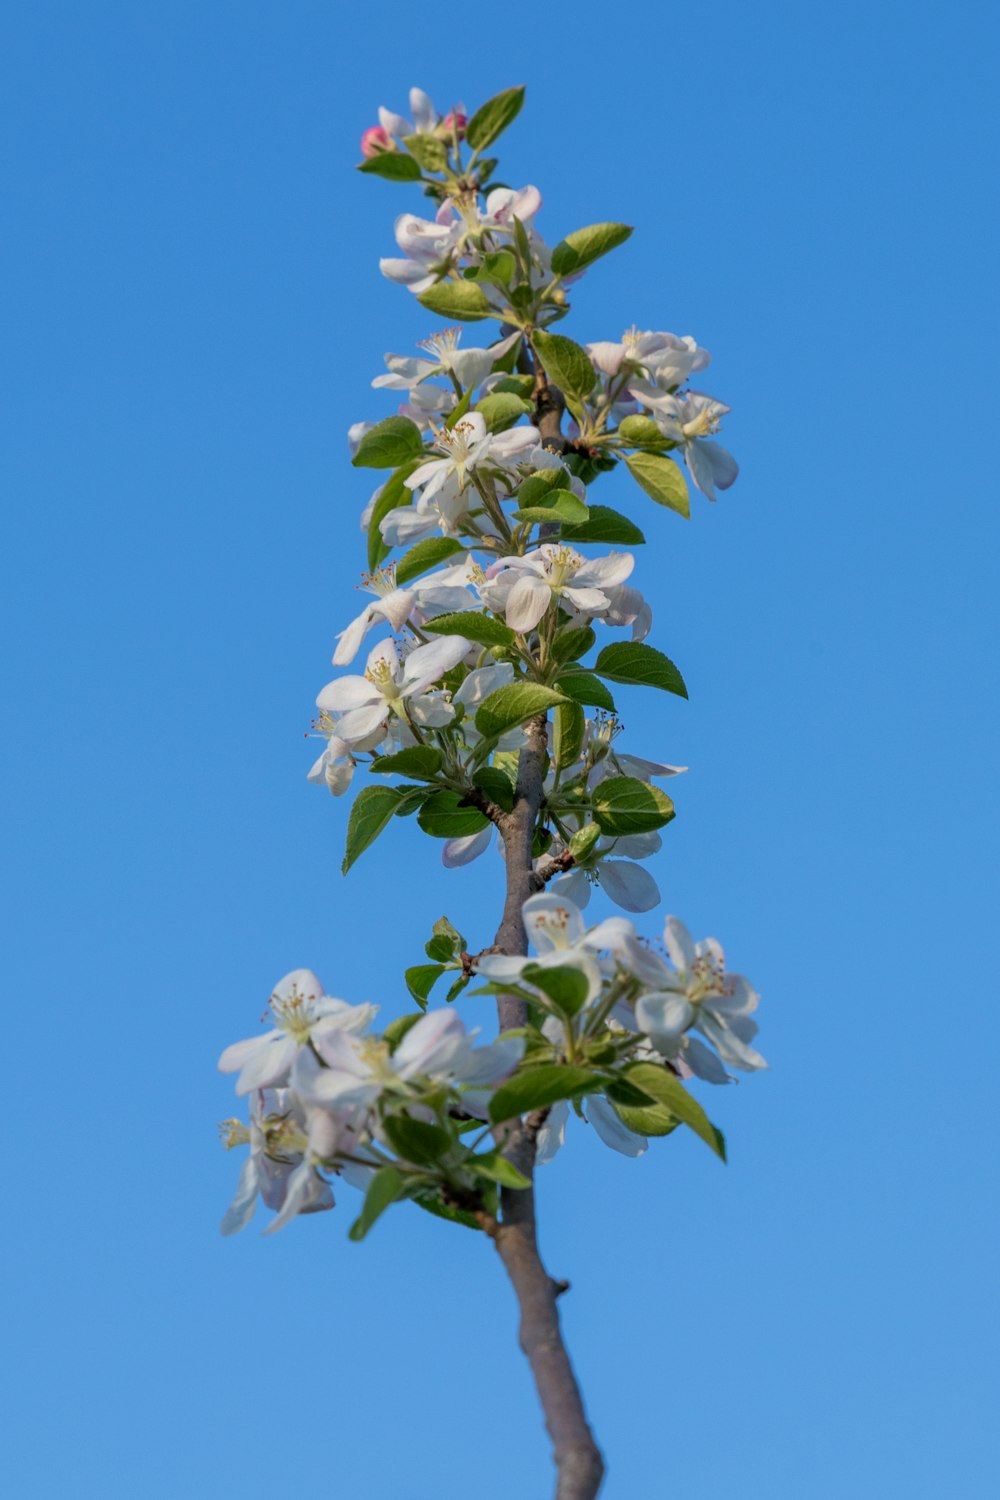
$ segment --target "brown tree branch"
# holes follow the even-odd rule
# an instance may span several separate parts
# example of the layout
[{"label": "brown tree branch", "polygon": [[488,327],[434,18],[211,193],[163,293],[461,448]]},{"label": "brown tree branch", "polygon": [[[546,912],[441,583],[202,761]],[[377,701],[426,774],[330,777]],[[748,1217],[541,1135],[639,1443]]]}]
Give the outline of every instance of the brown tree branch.
[{"label": "brown tree branch", "polygon": [[[520,1311],[519,1343],[530,1364],[552,1444],[557,1471],[556,1500],[595,1500],[605,1471],[602,1458],[588,1423],[579,1387],[562,1336],[557,1301],[567,1285],[548,1276],[537,1244],[536,1211],[533,1181],[537,1134],[545,1116],[540,1115],[514,1127],[505,1138],[504,1153],[533,1184],[527,1189],[501,1189],[501,1220],[485,1222],[514,1288]],[[527,743],[520,755],[514,806],[500,827],[505,843],[507,883],[505,906],[494,949],[505,954],[526,955],[527,941],[521,910],[526,899],[541,886],[532,863],[532,841],[543,792],[543,774],[547,743],[546,716],[541,714],[527,724]],[[527,1004],[511,995],[497,998],[501,1030],[526,1024]]]}]

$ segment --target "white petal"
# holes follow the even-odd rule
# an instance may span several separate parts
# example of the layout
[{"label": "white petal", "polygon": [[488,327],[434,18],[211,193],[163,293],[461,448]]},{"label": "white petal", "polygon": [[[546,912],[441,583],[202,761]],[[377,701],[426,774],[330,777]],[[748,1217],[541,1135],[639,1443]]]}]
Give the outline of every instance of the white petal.
[{"label": "white petal", "polygon": [[346,627],[338,636],[338,643],[333,658],[333,666],[344,666],[353,661],[364,637],[376,619],[374,606],[369,606]]},{"label": "white petal", "polygon": [[403,679],[406,695],[417,695],[460,662],[470,649],[471,643],[461,636],[442,636],[417,648],[408,655],[404,664]]},{"label": "white petal", "polygon": [[364,676],[349,675],[334,680],[325,687],[318,696],[316,702],[318,707],[329,712],[339,712],[362,707],[382,698],[372,682]]},{"label": "white petal", "polygon": [[243,1229],[255,1213],[258,1190],[258,1172],[256,1162],[251,1156],[243,1162],[234,1196],[220,1224],[221,1233],[227,1236],[238,1232]]},{"label": "white petal", "polygon": [[534,945],[538,953],[564,952],[584,937],[584,924],[579,908],[571,901],[550,892],[543,892],[530,897],[522,906],[522,918],[528,938]]},{"label": "white petal", "polygon": [[255,1089],[283,1085],[286,1081],[298,1046],[293,1039],[279,1032],[274,1034],[276,1038],[246,1062],[237,1080],[235,1092],[239,1095],[244,1095]]},{"label": "white petal", "polygon": [[650,910],[659,904],[660,893],[654,878],[639,865],[626,860],[603,860],[599,866],[599,877],[602,888],[614,903],[627,911],[642,912]]},{"label": "white petal", "polygon": [[648,1147],[647,1139],[626,1127],[610,1102],[602,1096],[589,1096],[584,1107],[587,1118],[605,1144],[624,1155],[635,1158],[645,1153]]},{"label": "white petal", "polygon": [[477,833],[447,840],[444,845],[442,859],[446,868],[456,868],[466,865],[481,855],[488,848],[493,832],[493,826],[489,825]]},{"label": "white petal", "polygon": [[537,1167],[550,1162],[565,1141],[565,1133],[569,1112],[569,1103],[564,1100],[553,1104],[537,1137],[535,1162]]},{"label": "white petal", "polygon": [[343,715],[337,723],[338,735],[347,743],[356,745],[375,731],[384,719],[387,711],[385,700],[379,696],[377,702],[351,711]]},{"label": "white petal", "polygon": [[697,957],[694,941],[684,923],[674,916],[667,916],[664,931],[664,944],[673,963],[678,970],[688,970],[692,968]]},{"label": "white petal", "polygon": [[508,626],[520,634],[525,634],[535,628],[548,609],[552,596],[550,586],[534,574],[525,573],[516,581],[507,599],[505,615]]},{"label": "white petal", "polygon": [[684,996],[676,992],[662,991],[644,994],[635,1003],[635,1013],[639,1028],[649,1036],[657,1047],[668,1055],[679,1039],[692,1023],[695,1017],[694,1009]]}]

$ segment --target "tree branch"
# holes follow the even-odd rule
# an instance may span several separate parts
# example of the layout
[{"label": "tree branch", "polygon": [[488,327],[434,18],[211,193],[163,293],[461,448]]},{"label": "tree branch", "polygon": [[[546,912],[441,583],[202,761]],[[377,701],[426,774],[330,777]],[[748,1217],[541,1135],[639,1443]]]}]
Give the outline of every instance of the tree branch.
[{"label": "tree branch", "polygon": [[[538,1250],[533,1179],[537,1136],[543,1117],[530,1118],[510,1131],[504,1143],[504,1153],[533,1184],[528,1189],[501,1189],[501,1221],[486,1224],[513,1286],[520,1309],[519,1343],[529,1361],[553,1447],[557,1473],[555,1500],[595,1500],[603,1477],[604,1463],[588,1423],[580,1390],[562,1336],[557,1301],[567,1284],[549,1277]],[[503,917],[495,939],[495,950],[507,954],[526,955],[527,941],[522,915],[523,903],[540,885],[532,863],[532,842],[543,791],[543,776],[547,742],[546,717],[543,713],[527,724],[527,743],[520,755],[514,806],[502,825],[506,859],[507,885]],[[497,998],[501,1030],[526,1024],[527,1003],[510,995]]]}]

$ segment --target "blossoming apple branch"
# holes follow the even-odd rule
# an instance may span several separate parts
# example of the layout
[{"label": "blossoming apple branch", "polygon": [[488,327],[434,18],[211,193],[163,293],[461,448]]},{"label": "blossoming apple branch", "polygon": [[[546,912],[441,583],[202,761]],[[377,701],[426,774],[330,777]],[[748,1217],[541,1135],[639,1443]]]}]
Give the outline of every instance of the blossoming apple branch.
[{"label": "blossoming apple branch", "polygon": [[[505,894],[498,930],[470,943],[448,917],[434,922],[423,956],[402,977],[412,1008],[376,1032],[376,1006],[332,997],[311,970],[291,971],[270,995],[271,1029],[226,1049],[219,1063],[248,1103],[249,1119],[224,1122],[226,1145],[249,1148],[222,1232],[242,1230],[261,1202],[274,1213],[266,1233],[333,1206],[343,1184],[363,1194],[348,1237],[360,1241],[389,1207],[405,1202],[492,1240],[519,1299],[521,1345],[530,1363],[555,1454],[557,1500],[593,1500],[604,1469],[561,1332],[557,1298],[567,1284],[549,1276],[536,1243],[535,1169],[554,1158],[568,1129],[591,1129],[610,1149],[631,1158],[682,1128],[725,1160],[725,1143],[688,1083],[723,1085],[766,1064],[755,1047],[757,995],[712,938],[696,943],[676,916],[667,917],[660,948],[641,938],[633,918],[661,903],[655,876],[646,868],[675,812],[661,784],[686,769],[623,749],[616,704],[620,687],[687,698],[679,667],[648,640],[652,610],[633,580],[640,525],[590,495],[600,476],[622,470],[651,501],[687,518],[690,482],[711,502],[737,478],[736,462],[714,438],[729,408],[690,384],[708,368],[710,355],[690,336],[638,331],[581,345],[560,331],[573,285],[632,234],[628,225],[603,221],[569,233],[551,248],[535,225],[543,204],[538,189],[491,186],[498,163],[486,153],[522,108],[523,89],[503,91],[469,117],[458,107],[441,119],[422,90],[411,91],[411,120],[384,109],[363,137],[361,171],[424,193],[430,218],[405,211],[394,223],[399,255],[381,261],[382,273],[450,327],[432,329],[417,354],[390,354],[372,383],[397,409],[348,432],[354,467],[383,476],[362,512],[370,602],[337,631],[333,665],[342,671],[318,692],[316,728],[324,747],[308,776],[339,798],[365,775],[350,812],[343,873],[400,817],[414,818],[452,869],[480,856],[495,842],[503,855]],[[499,1027],[493,1041],[467,1027],[452,1003],[462,996],[495,998]],[[595,888],[625,913],[588,924],[586,908]],[[468,345],[458,324],[482,325],[481,340]]]}]

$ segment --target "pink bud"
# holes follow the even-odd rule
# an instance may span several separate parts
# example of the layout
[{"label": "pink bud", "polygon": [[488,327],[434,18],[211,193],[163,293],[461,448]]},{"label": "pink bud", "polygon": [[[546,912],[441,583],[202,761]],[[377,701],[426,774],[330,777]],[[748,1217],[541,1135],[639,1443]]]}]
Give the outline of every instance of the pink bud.
[{"label": "pink bud", "polygon": [[394,150],[394,145],[388,133],[382,125],[367,127],[361,138],[361,151],[363,157],[369,158],[386,151]]},{"label": "pink bud", "polygon": [[464,139],[467,122],[467,115],[459,110],[448,113],[442,123],[445,131],[450,137],[456,130],[458,139]]}]

